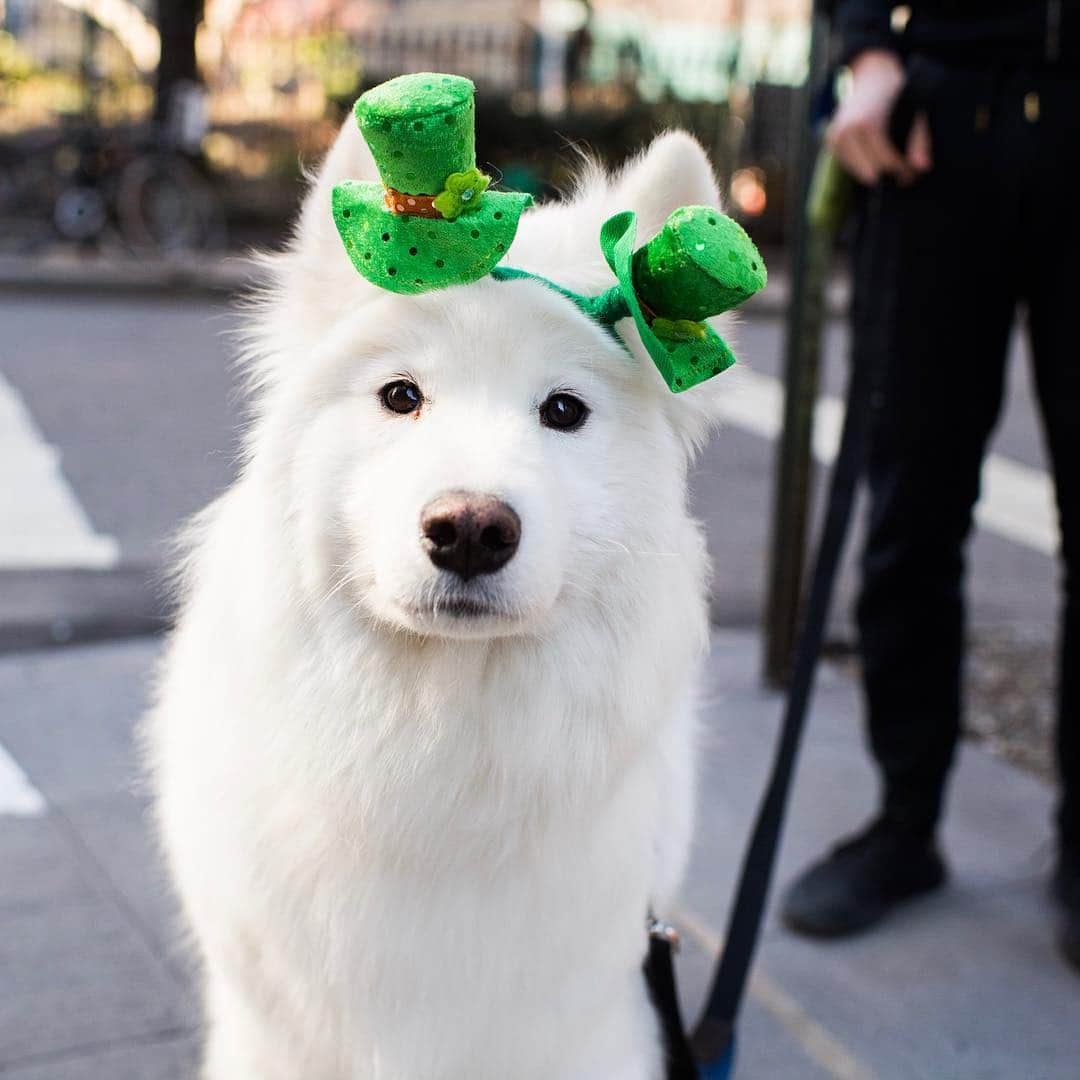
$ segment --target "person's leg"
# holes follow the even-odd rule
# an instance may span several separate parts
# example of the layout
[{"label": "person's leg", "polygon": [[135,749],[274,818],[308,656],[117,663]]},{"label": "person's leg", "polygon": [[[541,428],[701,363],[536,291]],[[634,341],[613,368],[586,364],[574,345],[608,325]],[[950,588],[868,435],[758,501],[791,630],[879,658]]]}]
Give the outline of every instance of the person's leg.
[{"label": "person's leg", "polygon": [[1072,964],[1080,969],[1080,348],[1072,337],[1067,314],[1080,286],[1080,265],[1062,265],[1045,286],[1045,292],[1031,300],[1031,330],[1037,387],[1054,475],[1062,537],[1063,581],[1063,605],[1060,631],[1057,748],[1061,793],[1058,810],[1060,854],[1055,887],[1068,915],[1062,937],[1063,951]]},{"label": "person's leg", "polygon": [[1074,105],[1080,94],[1080,77],[1043,87],[1039,137],[1042,144],[1035,158],[1045,166],[1034,171],[1031,190],[1039,194],[1024,208],[1031,226],[1024,231],[1030,242],[1027,264],[1036,270],[1029,289],[1030,328],[1037,390],[1054,477],[1062,538],[1063,600],[1060,636],[1057,747],[1061,789],[1058,818],[1061,853],[1057,881],[1059,896],[1071,913],[1064,942],[1067,957],[1080,968],[1080,343],[1077,339],[1074,311],[1080,292],[1080,263],[1076,255],[1080,241],[1080,211],[1073,188],[1080,165],[1080,121]]},{"label": "person's leg", "polygon": [[1006,350],[1015,304],[1015,236],[991,228],[1002,202],[989,140],[974,130],[971,100],[946,101],[931,113],[935,150],[934,171],[910,189],[887,188],[872,198],[856,244],[853,362],[872,365],[878,379],[871,407],[867,473],[871,502],[858,616],[870,745],[882,778],[882,813],[872,827],[804,872],[790,887],[782,913],[790,926],[804,933],[838,936],[873,924],[898,902],[939,885],[945,874],[933,838],[960,724],[964,612],[962,593],[964,554],[986,441],[1000,410]]},{"label": "person's leg", "polygon": [[1080,211],[1074,206],[1063,214],[1062,228],[1074,235],[1063,240],[1052,269],[1030,301],[1030,325],[1037,390],[1045,427],[1047,445],[1053,469],[1062,538],[1063,604],[1060,646],[1058,717],[1058,759],[1062,783],[1059,822],[1062,845],[1080,856],[1080,344],[1074,310],[1080,293],[1080,263],[1075,256],[1080,239]]},{"label": "person's leg", "polygon": [[901,194],[884,242],[892,261],[886,292],[865,298],[856,339],[856,362],[880,365],[883,381],[872,407],[866,474],[870,503],[858,612],[863,680],[871,747],[882,777],[884,811],[891,820],[918,835],[931,836],[939,817],[945,783],[959,732],[964,631],[964,545],[970,530],[986,442],[1000,409],[1005,359],[1014,305],[1011,284],[985,243],[985,220],[975,223],[960,211],[951,226],[928,239],[923,231],[934,227],[936,214],[920,219],[922,200],[905,200]]}]

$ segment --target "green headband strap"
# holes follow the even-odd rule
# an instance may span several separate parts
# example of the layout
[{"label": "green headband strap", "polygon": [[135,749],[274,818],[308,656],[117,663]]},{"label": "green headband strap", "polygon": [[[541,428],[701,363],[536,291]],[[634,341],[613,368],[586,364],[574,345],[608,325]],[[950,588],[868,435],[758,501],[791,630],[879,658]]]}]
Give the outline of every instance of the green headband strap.
[{"label": "green headband strap", "polygon": [[615,329],[615,323],[631,314],[620,289],[617,285],[596,296],[590,297],[572,291],[541,275],[513,267],[498,266],[491,271],[491,277],[497,281],[525,280],[537,282],[552,290],[570,301],[586,316],[600,325],[621,348],[626,349],[626,345]]},{"label": "green headband strap", "polygon": [[541,275],[517,268],[505,266],[498,266],[491,271],[491,277],[498,281],[521,280],[528,280],[537,282],[546,286],[572,302],[582,313],[606,327],[611,327],[620,320],[630,316],[630,309],[618,285],[613,286],[596,296],[588,296],[577,293]]}]

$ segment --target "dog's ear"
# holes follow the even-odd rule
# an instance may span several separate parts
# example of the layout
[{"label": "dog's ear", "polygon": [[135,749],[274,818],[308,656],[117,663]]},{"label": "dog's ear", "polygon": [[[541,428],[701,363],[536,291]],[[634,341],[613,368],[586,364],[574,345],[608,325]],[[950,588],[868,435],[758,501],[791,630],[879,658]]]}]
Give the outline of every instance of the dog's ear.
[{"label": "dog's ear", "polygon": [[671,130],[658,136],[641,154],[626,165],[617,178],[612,194],[612,213],[632,209],[638,216],[637,244],[642,244],[658,233],[668,216],[678,207],[686,205],[706,205],[719,207],[719,191],[710,161],[701,144],[690,134],[681,130]]},{"label": "dog's ear", "polygon": [[354,268],[346,252],[332,216],[332,190],[342,180],[378,180],[378,174],[370,150],[361,135],[351,111],[345,119],[333,145],[319,167],[303,202],[292,244],[297,281],[290,283],[306,293],[309,303],[317,308],[327,305],[354,306],[358,297],[375,296],[376,292]]},{"label": "dog's ear", "polygon": [[[718,185],[709,158],[700,143],[686,131],[672,130],[657,137],[643,153],[627,165],[617,179],[612,192],[612,211],[633,210],[638,214],[637,245],[643,244],[659,232],[669,215],[682,205],[708,205],[721,209]],[[654,369],[656,388],[671,423],[690,455],[700,449],[721,414],[724,399],[735,379],[728,375],[715,377],[680,394],[672,394]],[[729,314],[710,320],[710,324],[730,345],[735,320]],[[641,349],[642,363],[652,365]]]},{"label": "dog's ear", "polygon": [[345,179],[377,179],[377,171],[370,152],[350,112],[345,120],[331,148],[309,179],[309,186],[286,251],[261,258],[270,284],[255,301],[262,320],[272,319],[276,325],[274,340],[280,345],[292,337],[291,328],[301,331],[312,326],[325,327],[346,310],[377,296],[378,292],[352,266],[333,219],[331,199],[334,186]]},{"label": "dog's ear", "polygon": [[333,221],[331,199],[334,186],[344,179],[376,179],[378,170],[350,112],[319,168],[309,176],[309,186],[286,250],[254,257],[263,270],[264,283],[249,296],[247,324],[241,333],[242,359],[253,386],[274,384],[281,375],[294,369],[296,355],[304,355],[311,347],[313,330],[320,333],[346,311],[377,297],[379,292],[353,268]]}]

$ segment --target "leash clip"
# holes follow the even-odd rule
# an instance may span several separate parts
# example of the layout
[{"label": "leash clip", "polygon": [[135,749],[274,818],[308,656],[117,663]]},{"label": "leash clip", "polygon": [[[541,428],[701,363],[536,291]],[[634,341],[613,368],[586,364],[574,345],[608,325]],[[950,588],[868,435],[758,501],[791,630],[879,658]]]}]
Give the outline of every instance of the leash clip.
[{"label": "leash clip", "polygon": [[650,913],[646,922],[647,931],[650,937],[666,942],[674,953],[679,953],[681,946],[681,941],[679,933],[675,927],[660,920]]}]

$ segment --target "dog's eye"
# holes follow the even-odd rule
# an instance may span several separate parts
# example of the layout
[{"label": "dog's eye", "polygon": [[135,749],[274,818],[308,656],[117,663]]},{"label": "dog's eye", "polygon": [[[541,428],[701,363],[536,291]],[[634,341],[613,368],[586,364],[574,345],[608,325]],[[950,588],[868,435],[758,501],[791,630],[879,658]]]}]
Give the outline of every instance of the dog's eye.
[{"label": "dog's eye", "polygon": [[384,386],[380,391],[380,397],[383,404],[390,411],[401,414],[405,414],[413,412],[419,408],[423,402],[423,396],[417,385],[407,380],[397,380]]},{"label": "dog's eye", "polygon": [[561,431],[573,431],[580,427],[589,416],[589,409],[581,400],[569,393],[559,392],[548,397],[539,409],[541,421],[545,426]]}]

